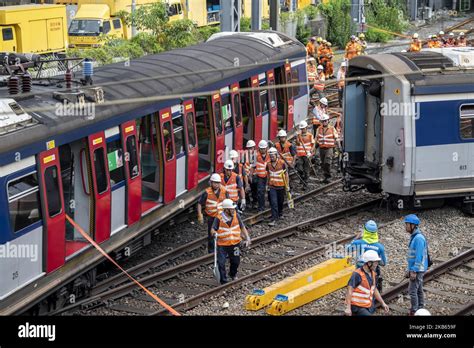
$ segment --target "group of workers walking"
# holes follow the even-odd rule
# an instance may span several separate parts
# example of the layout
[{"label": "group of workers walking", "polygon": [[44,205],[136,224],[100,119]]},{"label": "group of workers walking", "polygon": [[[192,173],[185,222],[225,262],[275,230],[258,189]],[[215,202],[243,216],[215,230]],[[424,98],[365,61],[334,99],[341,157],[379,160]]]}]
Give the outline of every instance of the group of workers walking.
[{"label": "group of workers walking", "polygon": [[418,32],[412,35],[412,41],[407,51],[410,52],[419,52],[422,50],[423,46],[427,48],[432,48],[455,47],[464,47],[468,46],[468,44],[464,32],[459,33],[457,39],[452,31],[447,36],[442,30],[438,34],[434,34],[429,37],[427,41],[423,42],[419,38]]}]

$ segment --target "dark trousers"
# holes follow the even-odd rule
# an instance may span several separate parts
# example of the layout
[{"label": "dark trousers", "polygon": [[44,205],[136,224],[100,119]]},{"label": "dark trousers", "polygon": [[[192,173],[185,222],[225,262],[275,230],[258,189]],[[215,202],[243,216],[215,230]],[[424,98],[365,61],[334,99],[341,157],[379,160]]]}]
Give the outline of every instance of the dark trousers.
[{"label": "dark trousers", "polygon": [[343,103],[342,105],[343,101],[343,89],[341,88],[342,89],[338,89],[338,95],[339,107],[341,107],[342,109]]},{"label": "dark trousers", "polygon": [[257,176],[255,176],[252,178],[252,182],[250,184],[251,191],[252,205],[253,205],[257,204],[258,200],[258,189]]},{"label": "dark trousers", "polygon": [[296,168],[298,172],[298,173],[305,182],[308,180],[310,168],[310,163],[308,157],[304,156],[302,157],[298,157],[296,161]]},{"label": "dark trousers", "polygon": [[232,279],[236,276],[240,262],[240,243],[235,245],[229,246],[217,246],[217,257],[218,267],[220,275],[220,281],[222,285],[228,282],[226,270],[226,258],[228,257],[230,261],[230,266],[229,275]]},{"label": "dark trousers", "polygon": [[409,283],[408,291],[410,296],[411,302],[411,311],[414,312],[421,308],[424,308],[424,301],[423,284],[423,280],[424,272],[416,272],[416,277],[414,281],[413,282],[410,278]]},{"label": "dark trousers", "polygon": [[214,237],[211,236],[211,232],[212,226],[214,222],[215,218],[213,217],[208,216],[207,222],[208,232],[208,253],[213,253],[214,251]]},{"label": "dark trousers", "polygon": [[263,211],[265,208],[265,199],[266,183],[267,179],[265,178],[257,177],[257,185],[258,205],[258,209],[259,211]]},{"label": "dark trousers", "polygon": [[333,157],[333,148],[320,148],[319,151],[320,152],[320,156],[321,164],[324,176],[327,179],[331,178],[331,165]]},{"label": "dark trousers", "polygon": [[353,316],[370,316],[374,313],[375,309],[373,305],[371,308],[358,307],[358,306],[351,305],[351,311]]},{"label": "dark trousers", "polygon": [[271,208],[272,220],[274,221],[278,219],[282,216],[284,199],[285,195],[285,188],[278,188],[270,187],[269,194],[269,200]]}]

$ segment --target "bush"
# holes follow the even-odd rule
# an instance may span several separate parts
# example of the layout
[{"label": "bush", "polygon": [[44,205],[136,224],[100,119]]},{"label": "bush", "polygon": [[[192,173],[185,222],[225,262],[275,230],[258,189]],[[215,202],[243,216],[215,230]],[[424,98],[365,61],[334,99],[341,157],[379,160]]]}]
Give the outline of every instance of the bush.
[{"label": "bush", "polygon": [[203,26],[205,27],[201,27],[197,28],[197,36],[198,34],[197,40],[201,42],[202,42],[206,41],[209,37],[216,33],[220,32],[220,27],[218,26]]},{"label": "bush", "polygon": [[[367,23],[375,27],[393,32],[400,33],[406,28],[406,24],[404,21],[404,16],[402,8],[398,2],[388,3],[382,0],[372,0],[366,8]],[[392,38],[391,34],[369,28],[367,35],[367,40],[374,42],[385,42]]]},{"label": "bush", "polygon": [[332,0],[324,4],[320,4],[319,8],[321,12],[327,19],[327,40],[341,47],[345,47],[346,43],[351,35],[351,17],[350,13],[351,7],[351,0]]},{"label": "bush", "polygon": [[143,32],[141,32],[131,39],[131,42],[136,44],[143,49],[146,54],[153,54],[161,52],[164,50],[162,46],[158,43],[158,41],[156,37],[149,33]]}]

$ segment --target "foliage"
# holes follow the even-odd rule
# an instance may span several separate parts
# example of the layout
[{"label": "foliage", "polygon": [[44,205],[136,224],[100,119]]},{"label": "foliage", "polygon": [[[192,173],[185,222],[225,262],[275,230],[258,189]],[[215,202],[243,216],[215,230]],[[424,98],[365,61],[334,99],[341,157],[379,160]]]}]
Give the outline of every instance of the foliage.
[{"label": "foliage", "polygon": [[205,27],[201,27],[197,28],[197,41],[202,42],[206,41],[209,37],[216,33],[220,32],[220,27],[218,26],[203,26]]},{"label": "foliage", "polygon": [[197,43],[197,37],[198,37],[196,28],[192,21],[187,19],[178,20],[171,22],[166,23],[163,27],[161,32],[158,35],[158,39],[161,45],[167,50],[189,46]]},{"label": "foliage", "polygon": [[134,13],[127,13],[123,15],[127,24],[130,25],[134,23],[137,29],[141,31],[151,31],[152,35],[158,36],[162,32],[164,27],[167,25],[169,20],[166,5],[164,2],[157,2],[146,6],[139,6]]},{"label": "foliage", "polygon": [[351,0],[332,0],[319,5],[319,9],[326,18],[327,20],[327,39],[335,45],[342,47],[344,47],[351,34],[351,17],[350,13],[351,7]]},{"label": "foliage", "polygon": [[131,39],[131,42],[136,44],[143,49],[146,54],[153,54],[158,53],[163,51],[164,49],[159,43],[156,37],[149,33],[145,32],[139,32],[136,36]]},{"label": "foliage", "polygon": [[142,56],[146,54],[143,48],[136,42],[120,39],[113,39],[107,41],[102,47],[85,49],[68,49],[68,56],[72,57],[89,58],[99,63],[100,65],[113,63],[115,58],[134,59]]},{"label": "foliage", "polygon": [[312,20],[316,18],[318,11],[318,10],[317,6],[309,5],[305,7],[302,10],[306,16],[307,16],[308,20]]},{"label": "foliage", "polygon": [[[240,26],[240,31],[243,32],[247,32],[251,31],[251,18],[247,17],[241,17]],[[262,19],[262,30],[268,30],[270,29],[270,25],[269,20]]]},{"label": "foliage", "polygon": [[[386,2],[383,0],[372,0],[368,6],[366,6],[366,15],[367,23],[372,26],[389,31],[400,33],[407,27],[403,17],[403,12],[400,8],[400,4],[396,1]],[[369,28],[367,35],[367,40],[374,42],[385,42],[392,38],[391,34]]]}]

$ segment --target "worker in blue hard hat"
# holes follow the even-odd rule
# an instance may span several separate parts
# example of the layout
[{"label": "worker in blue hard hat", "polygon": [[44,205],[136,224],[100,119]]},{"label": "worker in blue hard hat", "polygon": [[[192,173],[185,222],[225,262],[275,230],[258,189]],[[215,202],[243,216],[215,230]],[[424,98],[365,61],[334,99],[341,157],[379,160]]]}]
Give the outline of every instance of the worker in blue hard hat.
[{"label": "worker in blue hard hat", "polygon": [[423,277],[428,267],[428,250],[426,238],[419,229],[420,220],[414,213],[406,216],[404,220],[406,231],[411,235],[409,243],[407,259],[408,263],[408,269],[407,276],[409,279],[409,285],[408,290],[411,301],[410,315],[414,315],[417,310],[424,307],[423,281]]},{"label": "worker in blue hard hat", "polygon": [[[363,229],[362,235],[360,235],[349,244],[346,246],[346,250],[350,252],[355,252],[355,256],[357,261],[357,267],[361,267],[363,265],[363,261],[361,260],[361,256],[364,252],[368,250],[372,250],[376,251],[380,258],[379,266],[385,266],[387,262],[384,245],[379,242],[378,227],[375,221],[369,220],[364,224]],[[379,291],[382,291],[383,286],[382,285],[383,279],[381,276],[381,272],[380,267],[376,267],[377,280],[377,287]]]}]

